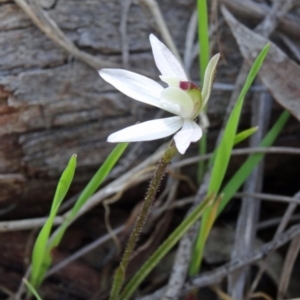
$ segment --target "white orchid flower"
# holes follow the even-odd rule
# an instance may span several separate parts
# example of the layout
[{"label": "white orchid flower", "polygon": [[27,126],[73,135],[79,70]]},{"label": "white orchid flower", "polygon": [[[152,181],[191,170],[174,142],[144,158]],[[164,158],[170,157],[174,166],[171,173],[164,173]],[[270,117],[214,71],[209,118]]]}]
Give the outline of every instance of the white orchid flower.
[{"label": "white orchid flower", "polygon": [[99,71],[100,76],[120,91],[130,97],[141,102],[155,106],[176,115],[176,116],[161,119],[157,119],[131,126],[111,134],[108,138],[108,142],[131,142],[155,140],[169,136],[175,133],[174,140],[179,153],[184,154],[190,143],[198,141],[202,135],[202,130],[194,120],[199,114],[206,104],[209,98],[217,64],[221,54],[216,54],[210,61],[205,72],[202,93],[198,86],[190,82],[183,68],[180,63],[167,47],[151,33],[150,38],[154,59],[158,69],[161,73],[160,79],[169,85],[166,89],[153,80],[141,75],[128,71],[120,69],[103,69]]}]

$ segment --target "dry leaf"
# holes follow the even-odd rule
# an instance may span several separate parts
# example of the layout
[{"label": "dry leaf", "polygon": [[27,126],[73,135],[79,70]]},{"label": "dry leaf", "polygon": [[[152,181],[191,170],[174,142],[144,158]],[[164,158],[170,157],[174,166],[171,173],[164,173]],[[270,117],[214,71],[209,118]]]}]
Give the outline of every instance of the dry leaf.
[{"label": "dry leaf", "polygon": [[281,49],[267,39],[249,29],[235,19],[231,13],[223,6],[222,8],[222,12],[239,46],[241,52],[245,60],[251,65],[261,50],[267,43],[272,44],[269,51],[260,70],[259,75],[262,81],[278,103],[288,110],[293,115],[300,121],[300,66],[290,59],[288,57]]}]

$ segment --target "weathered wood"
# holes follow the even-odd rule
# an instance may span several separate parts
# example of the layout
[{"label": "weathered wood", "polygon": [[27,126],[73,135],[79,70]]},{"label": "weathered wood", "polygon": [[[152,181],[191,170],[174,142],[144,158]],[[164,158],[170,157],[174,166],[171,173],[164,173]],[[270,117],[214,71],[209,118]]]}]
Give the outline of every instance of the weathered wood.
[{"label": "weathered wood", "polygon": [[[228,0],[221,0],[221,2],[227,6],[231,10],[237,14],[245,19],[246,18],[252,21],[261,21],[265,17],[271,8],[265,4],[257,3],[254,1],[250,1]],[[278,26],[280,31],[284,32],[286,34],[291,35],[298,38],[300,34],[299,21],[299,16],[290,14],[288,14],[281,19]]]},{"label": "weathered wood", "polygon": [[[78,154],[78,166],[76,177],[78,183],[85,181],[107,156],[114,145],[105,142],[109,133],[152,116],[157,109],[130,100],[102,80],[95,70],[80,61],[74,59],[39,30],[15,3],[1,0],[0,5],[0,185],[1,189],[0,198],[1,207],[13,203],[18,203],[17,209],[23,207],[21,203],[41,203],[45,200],[50,200],[58,177],[73,152]],[[79,1],[65,0],[51,3],[46,1],[42,3],[46,8],[49,15],[73,43],[80,49],[98,57],[121,65],[121,40],[119,34],[119,27],[121,8],[119,1]],[[132,4],[128,18],[128,34],[130,54],[130,64],[133,68],[148,72],[158,79],[158,71],[154,65],[148,37],[154,30],[138,4]],[[181,51],[184,43],[184,33],[193,5],[173,4],[169,0],[160,3],[168,25]],[[37,213],[38,208],[31,207]],[[80,190],[80,183],[75,189]]]},{"label": "weathered wood", "polygon": [[[78,166],[75,179],[76,184],[73,191],[80,191],[82,186],[106,157],[114,145],[106,143],[106,139],[109,134],[121,128],[150,118],[157,112],[155,108],[130,100],[101,79],[95,70],[83,62],[73,58],[64,50],[47,37],[34,25],[26,14],[12,1],[0,0],[0,175],[0,209],[15,203],[14,217],[23,215],[29,217],[40,212],[45,215],[46,210],[37,205],[50,201],[58,178],[71,154],[78,153]],[[82,51],[121,66],[121,40],[119,29],[121,6],[118,0],[104,1],[92,0],[86,1],[60,0],[56,1],[45,0],[40,3],[69,39]],[[128,19],[129,65],[136,70],[149,73],[151,77],[158,80],[158,71],[154,63],[148,38],[149,33],[153,32],[159,35],[151,18],[137,3],[133,3],[130,8]],[[162,0],[159,4],[175,42],[182,54],[188,21],[194,8],[194,1],[180,1]],[[232,39],[225,27],[222,38],[222,51],[228,65],[221,63],[218,69],[217,81],[234,82],[240,56]],[[219,126],[228,100],[226,92],[213,92],[208,111],[212,127]],[[192,78],[198,79],[198,65],[192,66]],[[162,143],[158,141],[144,144],[153,147]]]}]

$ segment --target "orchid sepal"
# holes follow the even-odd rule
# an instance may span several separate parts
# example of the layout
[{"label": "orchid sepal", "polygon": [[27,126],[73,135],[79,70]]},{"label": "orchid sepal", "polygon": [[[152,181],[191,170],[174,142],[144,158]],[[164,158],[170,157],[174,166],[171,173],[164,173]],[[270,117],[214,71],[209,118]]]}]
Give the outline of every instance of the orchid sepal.
[{"label": "orchid sepal", "polygon": [[202,103],[201,110],[204,108],[207,103],[211,93],[212,87],[215,77],[216,73],[216,69],[220,59],[220,53],[218,53],[212,57],[209,62],[206,68],[204,76],[202,91],[202,97],[203,101]]}]

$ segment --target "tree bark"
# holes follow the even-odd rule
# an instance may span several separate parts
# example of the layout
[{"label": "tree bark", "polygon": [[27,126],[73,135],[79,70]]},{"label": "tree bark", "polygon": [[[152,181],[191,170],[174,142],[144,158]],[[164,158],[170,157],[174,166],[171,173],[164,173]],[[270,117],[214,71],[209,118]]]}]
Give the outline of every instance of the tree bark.
[{"label": "tree bark", "polygon": [[[115,145],[106,143],[107,136],[117,130],[152,117],[158,111],[154,108],[131,100],[101,79],[96,70],[79,60],[74,58],[51,40],[33,24],[29,17],[14,2],[0,0],[0,190],[0,209],[12,204],[22,207],[32,205],[30,211],[34,214],[39,210],[34,204],[50,201],[53,195],[57,179],[73,153],[78,154],[78,166],[75,180],[77,184],[74,190],[79,191],[82,186],[105,159]],[[89,1],[58,0],[41,2],[45,10],[69,39],[81,50],[104,60],[121,66],[121,39],[119,31],[121,8],[120,1],[93,0]],[[153,60],[148,37],[151,32],[155,32],[152,20],[147,18],[139,5],[132,3],[128,17],[128,39],[130,54],[130,66],[136,70],[145,71],[158,80],[158,73]],[[168,0],[160,2],[161,8],[165,15],[167,23],[180,50],[184,44],[184,31],[193,8],[192,1],[181,4]],[[28,210],[19,212],[29,217]]]}]

